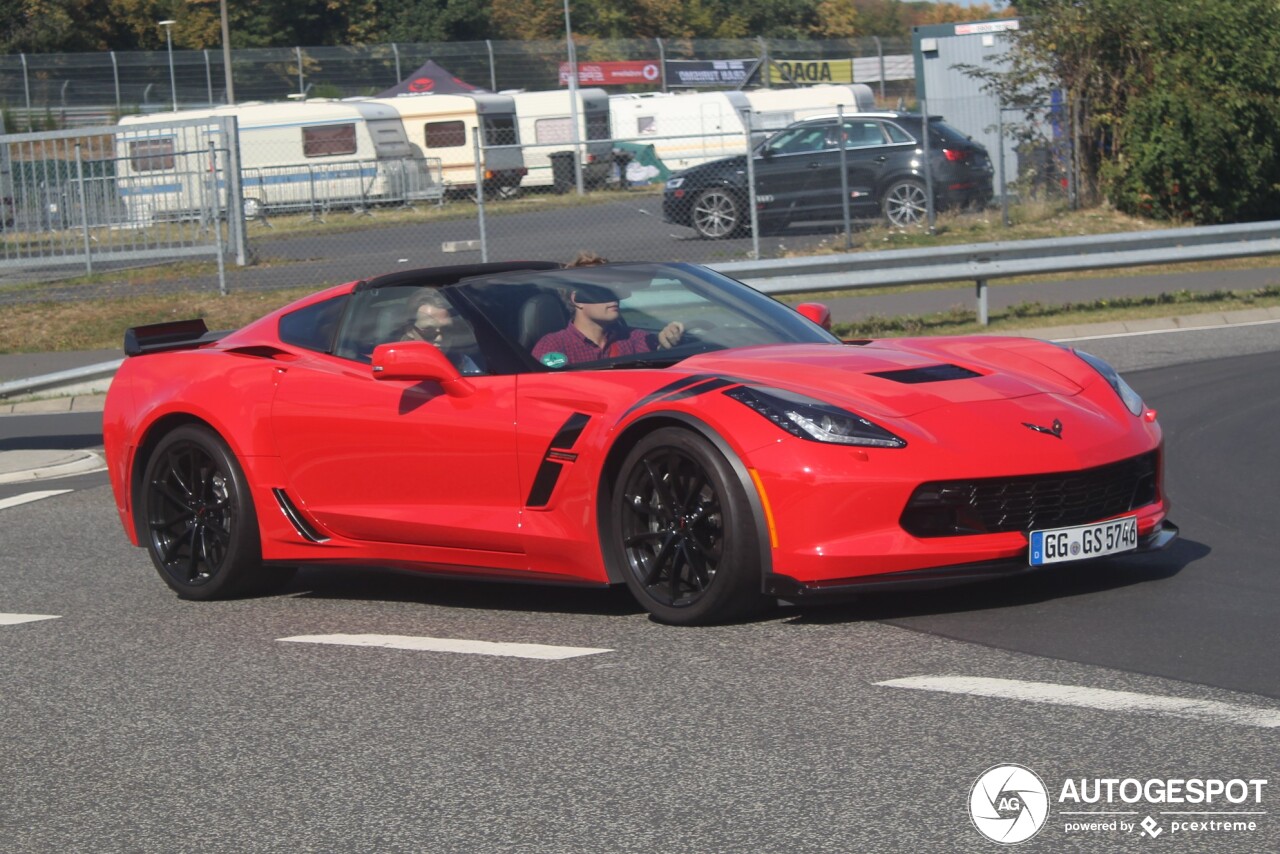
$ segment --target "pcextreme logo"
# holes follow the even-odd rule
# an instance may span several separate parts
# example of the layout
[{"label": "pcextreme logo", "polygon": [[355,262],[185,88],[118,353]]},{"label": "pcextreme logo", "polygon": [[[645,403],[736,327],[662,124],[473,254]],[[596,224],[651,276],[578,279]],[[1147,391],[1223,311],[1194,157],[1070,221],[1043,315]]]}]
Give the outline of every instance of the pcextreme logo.
[{"label": "pcextreme logo", "polygon": [[[1267,779],[1178,777],[1145,779],[1118,777],[1065,778],[1057,792],[1057,814],[1063,833],[1070,835],[1134,835],[1151,841],[1168,832],[1169,837],[1240,834],[1255,832],[1267,814],[1262,808]],[[1028,767],[1007,763],[993,766],[979,776],[969,792],[968,809],[973,826],[988,840],[1005,845],[1015,845],[1034,838],[1050,821],[1050,797],[1043,779]]]}]

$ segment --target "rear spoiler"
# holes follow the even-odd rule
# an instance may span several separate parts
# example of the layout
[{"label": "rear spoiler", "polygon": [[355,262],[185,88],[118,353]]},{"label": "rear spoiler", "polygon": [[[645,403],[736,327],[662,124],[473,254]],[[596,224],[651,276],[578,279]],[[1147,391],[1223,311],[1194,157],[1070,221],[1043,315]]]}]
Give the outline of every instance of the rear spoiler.
[{"label": "rear spoiler", "polygon": [[127,357],[151,353],[187,349],[193,349],[218,340],[229,333],[223,331],[209,332],[203,318],[196,318],[127,328],[124,335],[124,351]]}]

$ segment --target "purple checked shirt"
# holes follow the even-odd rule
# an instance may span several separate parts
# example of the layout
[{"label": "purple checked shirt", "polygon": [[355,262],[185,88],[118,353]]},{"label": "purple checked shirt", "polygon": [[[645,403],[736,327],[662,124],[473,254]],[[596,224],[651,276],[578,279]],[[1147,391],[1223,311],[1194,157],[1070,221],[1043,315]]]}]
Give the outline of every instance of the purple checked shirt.
[{"label": "purple checked shirt", "polygon": [[571,323],[566,328],[543,336],[535,345],[532,351],[533,356],[540,360],[548,353],[562,353],[567,357],[569,364],[578,364],[623,355],[652,352],[657,344],[657,336],[642,330],[632,330],[620,325],[611,326],[608,330],[605,346],[600,348]]}]

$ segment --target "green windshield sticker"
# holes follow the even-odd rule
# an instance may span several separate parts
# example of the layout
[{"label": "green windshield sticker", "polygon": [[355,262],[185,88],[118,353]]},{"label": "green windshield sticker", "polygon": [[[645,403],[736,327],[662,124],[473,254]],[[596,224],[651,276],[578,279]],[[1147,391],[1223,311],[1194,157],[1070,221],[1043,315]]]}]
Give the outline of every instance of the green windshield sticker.
[{"label": "green windshield sticker", "polygon": [[565,367],[568,363],[568,358],[565,354],[558,352],[548,352],[541,357],[541,363],[550,368],[560,368]]}]

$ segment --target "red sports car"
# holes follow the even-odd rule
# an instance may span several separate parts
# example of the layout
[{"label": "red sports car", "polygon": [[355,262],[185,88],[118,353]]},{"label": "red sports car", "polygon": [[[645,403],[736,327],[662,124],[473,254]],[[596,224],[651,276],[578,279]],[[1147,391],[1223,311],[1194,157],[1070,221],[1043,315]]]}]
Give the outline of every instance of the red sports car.
[{"label": "red sports car", "polygon": [[657,620],[684,625],[740,618],[771,599],[798,601],[887,586],[930,585],[1001,576],[1055,564],[1164,547],[1175,537],[1162,484],[1162,437],[1154,413],[1105,361],[1038,340],[984,337],[841,341],[800,313],[706,268],[686,264],[636,263],[568,268],[537,262],[403,271],[324,290],[229,334],[208,333],[202,320],[138,327],[125,333],[126,360],[109,390],[104,417],[106,453],[119,513],[130,540],[147,548],[161,576],[182,598],[207,599],[270,589],[300,564],[382,565],[444,575],[581,585],[625,584]]}]

